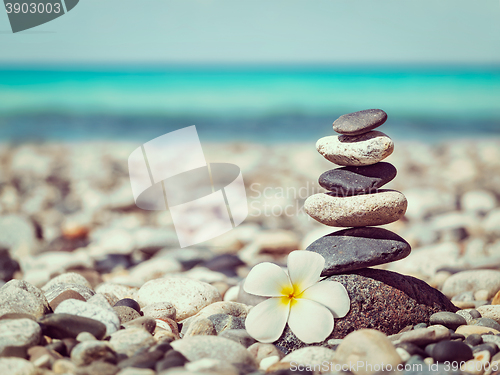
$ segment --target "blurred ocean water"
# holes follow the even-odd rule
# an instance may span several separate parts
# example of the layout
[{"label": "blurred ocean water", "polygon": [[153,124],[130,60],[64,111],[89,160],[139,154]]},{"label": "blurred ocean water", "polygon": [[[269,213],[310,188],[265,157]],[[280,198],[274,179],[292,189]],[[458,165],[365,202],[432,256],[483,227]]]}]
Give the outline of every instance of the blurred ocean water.
[{"label": "blurred ocean water", "polygon": [[266,142],[312,141],[332,133],[331,124],[341,114],[369,108],[382,108],[390,115],[382,130],[399,139],[417,139],[433,142],[451,138],[500,136],[500,67],[371,67],[307,67],[273,67],[249,68],[237,67],[91,68],[0,68],[0,140],[4,142],[99,140],[131,140],[144,141],[185,126],[196,124],[201,140]]}]

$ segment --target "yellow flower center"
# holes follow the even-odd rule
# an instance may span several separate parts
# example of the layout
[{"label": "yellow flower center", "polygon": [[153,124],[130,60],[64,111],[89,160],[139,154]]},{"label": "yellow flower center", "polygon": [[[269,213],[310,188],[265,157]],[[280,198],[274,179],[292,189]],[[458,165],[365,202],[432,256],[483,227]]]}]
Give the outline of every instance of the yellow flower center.
[{"label": "yellow flower center", "polygon": [[281,296],[281,301],[284,305],[288,305],[290,302],[290,306],[291,306],[297,302],[296,299],[300,298],[301,294],[302,296],[302,292],[297,284],[293,284],[290,286],[288,285],[284,287],[281,291],[282,297]]}]

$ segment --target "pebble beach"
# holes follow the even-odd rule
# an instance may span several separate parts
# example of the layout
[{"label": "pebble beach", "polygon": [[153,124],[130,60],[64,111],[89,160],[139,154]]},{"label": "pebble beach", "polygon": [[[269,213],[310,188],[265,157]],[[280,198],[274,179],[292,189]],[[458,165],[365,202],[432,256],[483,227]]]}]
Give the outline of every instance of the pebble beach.
[{"label": "pebble beach", "polygon": [[[435,141],[430,133],[428,143],[395,139],[393,153],[382,157],[398,171],[382,188],[403,193],[407,204],[404,216],[395,213],[389,223],[364,223],[394,233],[406,243],[399,254],[376,264],[352,267],[356,260],[347,253],[344,265],[322,275],[347,287],[352,305],[348,315],[335,321],[333,333],[322,343],[304,346],[287,327],[278,341],[267,344],[258,342],[245,331],[245,317],[263,298],[245,293],[241,285],[253,266],[264,261],[286,266],[287,255],[294,250],[304,250],[323,236],[355,224],[350,221],[321,223],[308,216],[303,205],[310,196],[327,192],[317,181],[324,172],[337,167],[315,150],[314,142],[288,143],[203,143],[203,150],[208,163],[229,162],[240,167],[246,188],[249,210],[247,219],[230,232],[203,243],[181,249],[169,211],[146,211],[136,207],[130,186],[126,159],[137,146],[134,142],[98,142],[1,144],[0,151],[0,374],[108,374],[131,375],[180,374],[313,374],[348,373],[370,375],[383,371],[404,374],[492,374],[500,371],[500,138]],[[376,246],[368,243],[369,251],[377,251]]]}]

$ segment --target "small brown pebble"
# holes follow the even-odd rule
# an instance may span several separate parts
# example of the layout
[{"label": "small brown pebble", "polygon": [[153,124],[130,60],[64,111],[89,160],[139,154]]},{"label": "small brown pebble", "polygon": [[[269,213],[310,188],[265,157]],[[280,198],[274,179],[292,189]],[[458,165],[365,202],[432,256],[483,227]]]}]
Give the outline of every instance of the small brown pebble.
[{"label": "small brown pebble", "polygon": [[59,304],[65,300],[70,299],[74,299],[82,301],[86,301],[84,297],[82,295],[75,291],[71,290],[65,290],[56,297],[51,301],[48,303],[54,312],[55,310]]}]

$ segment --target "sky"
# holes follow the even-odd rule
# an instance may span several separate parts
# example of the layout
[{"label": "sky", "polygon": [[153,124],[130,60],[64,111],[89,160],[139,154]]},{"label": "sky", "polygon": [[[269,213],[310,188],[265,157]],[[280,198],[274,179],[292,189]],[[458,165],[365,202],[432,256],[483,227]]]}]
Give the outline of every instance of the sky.
[{"label": "sky", "polygon": [[355,0],[175,0],[80,0],[79,4],[70,12],[52,22],[15,34],[11,31],[6,12],[0,12],[0,64],[7,65],[27,64],[141,64],[145,63],[162,64],[223,64],[290,64],[331,63],[350,64],[407,63],[500,64],[500,0]]}]

